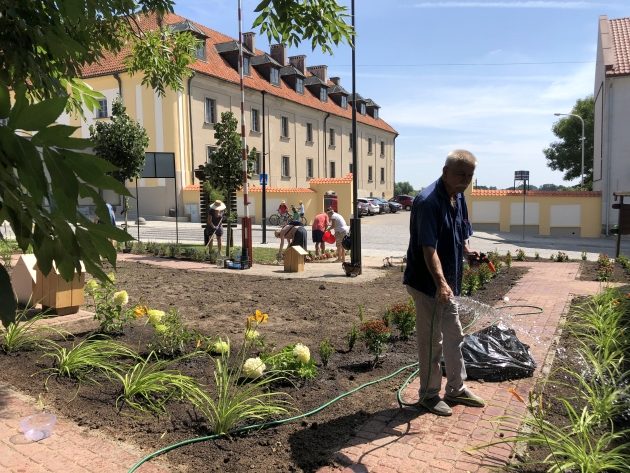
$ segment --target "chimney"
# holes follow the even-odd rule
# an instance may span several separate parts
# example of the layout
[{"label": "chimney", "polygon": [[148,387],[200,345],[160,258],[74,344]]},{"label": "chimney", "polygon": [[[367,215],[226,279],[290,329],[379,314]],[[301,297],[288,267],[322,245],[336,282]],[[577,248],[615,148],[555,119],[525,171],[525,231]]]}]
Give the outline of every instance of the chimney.
[{"label": "chimney", "polygon": [[270,54],[273,59],[278,62],[281,66],[285,66],[287,63],[285,44],[275,44],[270,46]]},{"label": "chimney", "polygon": [[253,53],[255,54],[255,32],[246,32],[244,33],[243,34],[243,45],[249,50]]},{"label": "chimney", "polygon": [[309,72],[316,76],[325,83],[329,82],[328,81],[327,72],[327,65],[320,65],[316,66],[312,66],[307,68]]},{"label": "chimney", "polygon": [[299,55],[297,56],[293,56],[289,57],[289,63],[299,71],[303,74],[305,74],[306,70],[306,55]]},{"label": "chimney", "polygon": [[332,82],[336,85],[339,86],[340,84],[340,77],[331,77],[330,80]]}]

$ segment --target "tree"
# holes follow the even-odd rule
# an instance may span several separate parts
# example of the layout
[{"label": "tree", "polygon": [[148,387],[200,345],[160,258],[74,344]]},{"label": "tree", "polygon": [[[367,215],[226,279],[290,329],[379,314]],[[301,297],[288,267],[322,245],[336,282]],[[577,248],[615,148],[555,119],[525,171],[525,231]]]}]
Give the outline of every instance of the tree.
[{"label": "tree", "polygon": [[[128,180],[138,178],[143,170],[145,159],[145,151],[149,144],[149,140],[146,130],[139,123],[128,116],[121,100],[117,99],[113,102],[111,122],[101,121],[90,127],[90,134],[94,144],[94,150],[97,155],[113,164],[117,168],[112,173],[113,177],[123,184]],[[124,201],[125,229],[128,229],[128,196],[123,196]]]},{"label": "tree", "polygon": [[[93,110],[102,96],[80,80],[82,66],[100,60],[108,53],[119,53],[128,48],[133,52],[126,62],[131,72],[143,71],[143,81],[163,95],[167,88],[182,90],[184,78],[190,75],[189,65],[194,59],[198,41],[188,32],[174,34],[168,27],[147,33],[139,27],[139,15],[156,14],[160,26],[163,13],[173,12],[174,0],[40,0],[36,2],[14,1],[0,4],[0,119],[8,119],[8,126],[0,128],[0,221],[8,220],[22,251],[32,246],[40,269],[46,274],[55,262],[63,279],[70,280],[84,261],[87,270],[100,280],[108,278],[100,266],[102,257],[115,266],[116,255],[109,240],[128,241],[133,237],[110,225],[95,225],[79,213],[79,197],[91,197],[98,217],[107,221],[107,208],[96,189],[111,189],[123,195],[129,195],[128,191],[109,175],[115,169],[107,162],[79,151],[91,146],[89,141],[69,138],[76,128],[53,123],[66,108],[81,112],[83,106]],[[257,5],[261,14],[256,21],[262,30],[291,44],[310,35],[314,44],[330,51],[329,44],[349,39],[351,29],[343,23],[345,9],[334,0],[266,0]],[[16,305],[6,268],[0,267],[0,315],[5,326],[14,318]]]},{"label": "tree", "polygon": [[[551,169],[563,171],[565,180],[569,181],[581,177],[582,150],[581,146],[582,126],[580,119],[572,116],[566,116],[559,119],[552,127],[552,131],[560,140],[553,143],[543,151]],[[594,129],[594,100],[592,95],[582,99],[578,99],[570,113],[580,116],[584,121],[585,136],[584,151],[584,184],[587,189],[592,189],[593,173],[593,159],[594,153],[593,149]]]},{"label": "tree", "polygon": [[396,182],[394,186],[394,195],[412,195],[416,192],[415,191],[413,187],[409,182],[405,181],[403,182]]},{"label": "tree", "polygon": [[[236,190],[243,185],[241,135],[237,132],[238,121],[232,112],[222,112],[220,121],[214,125],[214,129],[217,149],[203,168],[205,177],[211,189],[217,191],[231,199]],[[248,174],[252,171],[257,149],[253,148],[248,156]],[[227,213],[229,226],[235,218],[234,214],[230,215],[231,210],[229,207]],[[230,244],[226,244],[226,253],[228,257]],[[230,231],[228,227],[228,238],[230,238]]]}]

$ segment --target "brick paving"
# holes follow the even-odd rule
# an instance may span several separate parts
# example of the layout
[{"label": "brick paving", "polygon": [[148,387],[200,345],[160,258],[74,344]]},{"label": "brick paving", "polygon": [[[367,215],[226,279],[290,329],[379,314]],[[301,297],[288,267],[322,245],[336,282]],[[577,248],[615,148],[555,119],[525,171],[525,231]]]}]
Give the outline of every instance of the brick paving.
[{"label": "brick paving", "polygon": [[[514,388],[524,399],[550,362],[559,323],[573,295],[593,294],[600,289],[600,283],[575,280],[580,263],[514,263],[532,268],[508,294],[511,304],[537,305],[545,309],[542,314],[509,317],[509,323],[523,342],[529,344],[533,355],[539,365],[534,377],[512,382],[492,383],[468,382],[472,390],[486,399],[488,405],[482,409],[454,405],[452,417],[442,418],[412,408],[398,409],[392,396],[392,407],[376,415],[362,426],[336,456],[338,463],[345,466],[321,468],[319,473],[348,472],[405,473],[412,472],[486,472],[490,467],[504,464],[511,456],[511,447],[503,445],[476,452],[469,452],[472,447],[508,434],[504,425],[497,427],[493,422],[499,415],[512,414],[517,419],[525,415],[525,407],[507,389]],[[123,473],[147,453],[120,441],[105,438],[62,417],[58,418],[53,434],[44,440],[27,444],[18,430],[19,419],[39,411],[36,400],[17,392],[6,385],[0,385],[0,471],[10,473]],[[154,460],[138,468],[139,473],[160,473],[170,471],[162,462]],[[405,390],[405,400],[412,403],[417,398],[418,385],[416,380]],[[309,277],[326,277],[331,269],[321,266],[316,269],[322,273]],[[340,278],[339,282],[357,282],[364,278]],[[66,317],[82,318],[90,316],[84,312]],[[278,276],[277,267],[269,276]],[[514,420],[511,427],[516,427],[518,420]]]}]

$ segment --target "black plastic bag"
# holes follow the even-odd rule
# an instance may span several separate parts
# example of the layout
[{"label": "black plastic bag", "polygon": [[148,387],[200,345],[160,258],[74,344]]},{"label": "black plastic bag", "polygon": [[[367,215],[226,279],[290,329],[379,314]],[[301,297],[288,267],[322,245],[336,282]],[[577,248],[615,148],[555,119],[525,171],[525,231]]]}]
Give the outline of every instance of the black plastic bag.
[{"label": "black plastic bag", "polygon": [[343,237],[342,242],[342,246],[346,251],[351,250],[352,244],[352,240],[350,235],[348,234],[347,234]]},{"label": "black plastic bag", "polygon": [[466,335],[463,342],[462,351],[468,379],[479,379],[489,381],[500,381],[527,377],[531,377],[537,365],[529,351],[529,346],[521,342],[515,335],[515,331],[502,324],[487,327],[472,334]]}]

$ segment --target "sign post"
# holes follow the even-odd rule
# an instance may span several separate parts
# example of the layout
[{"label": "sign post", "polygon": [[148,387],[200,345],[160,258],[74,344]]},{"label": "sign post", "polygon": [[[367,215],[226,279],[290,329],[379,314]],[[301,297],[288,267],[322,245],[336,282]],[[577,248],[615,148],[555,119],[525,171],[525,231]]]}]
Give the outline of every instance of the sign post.
[{"label": "sign post", "polygon": [[529,171],[523,170],[515,171],[514,180],[514,188],[516,191],[516,186],[515,181],[523,181],[523,206],[522,227],[522,240],[525,241],[525,225],[526,221],[525,217],[526,211],[526,200],[525,202],[526,193],[529,182]]}]

